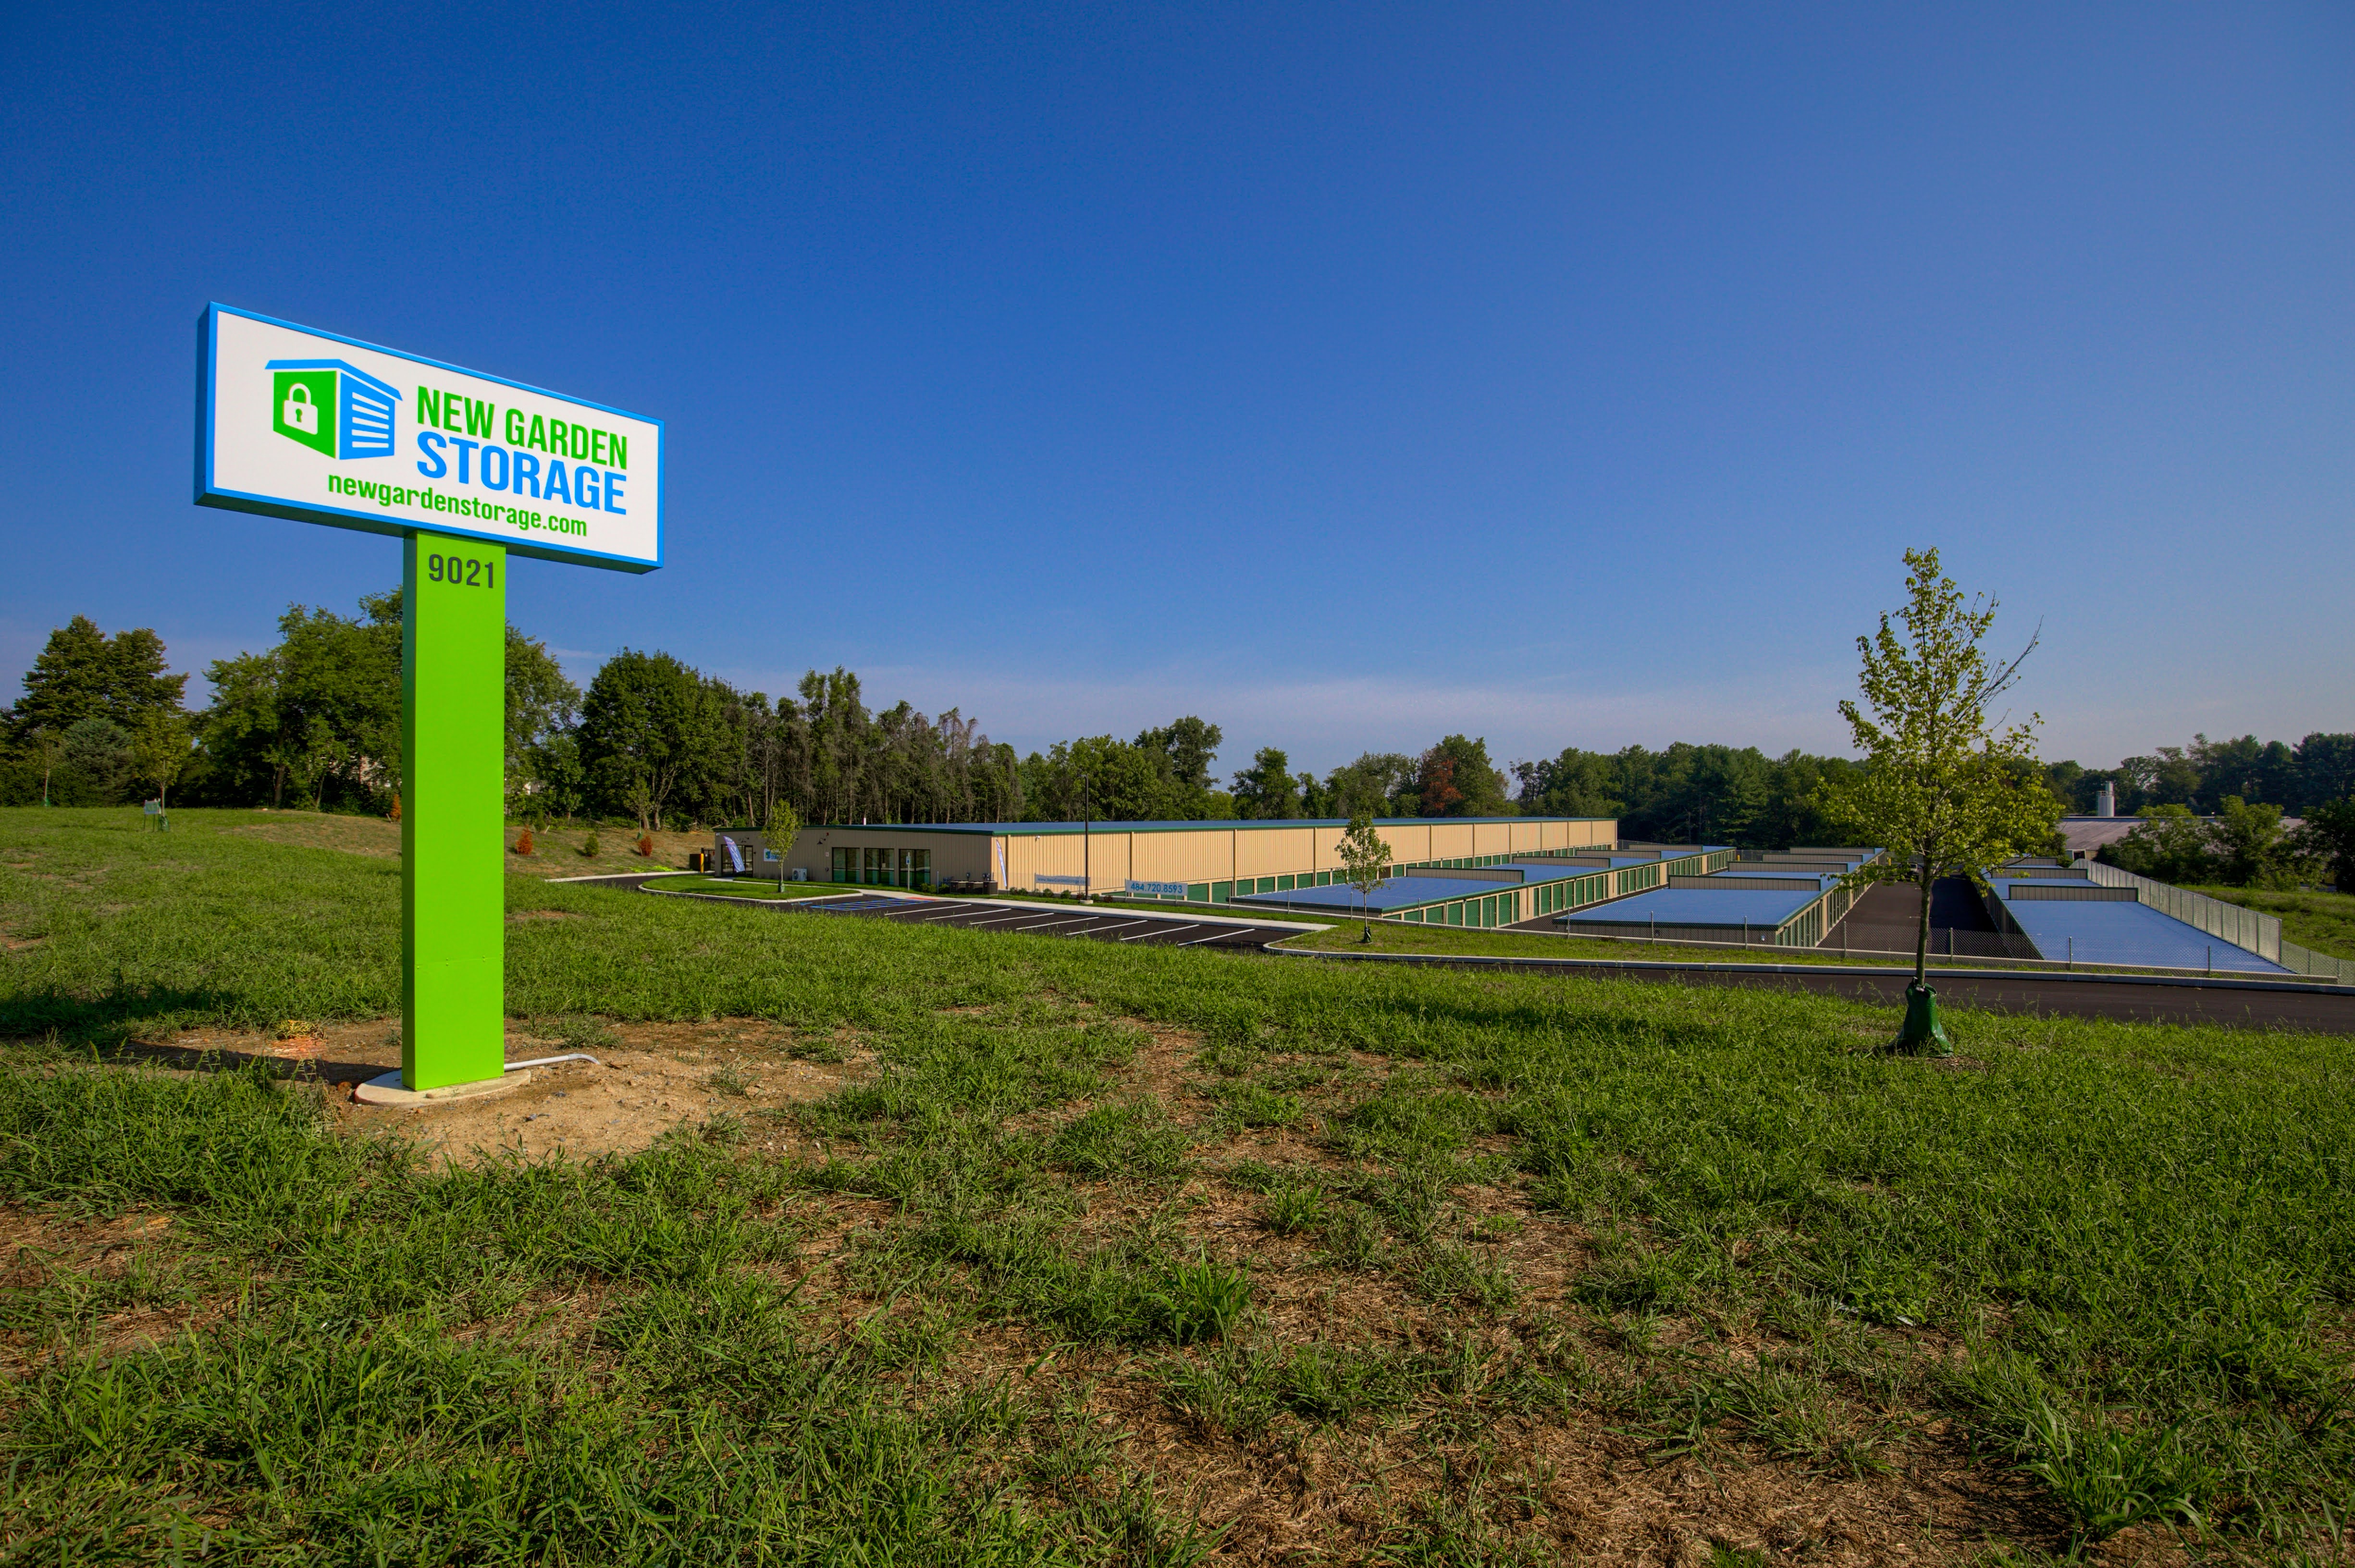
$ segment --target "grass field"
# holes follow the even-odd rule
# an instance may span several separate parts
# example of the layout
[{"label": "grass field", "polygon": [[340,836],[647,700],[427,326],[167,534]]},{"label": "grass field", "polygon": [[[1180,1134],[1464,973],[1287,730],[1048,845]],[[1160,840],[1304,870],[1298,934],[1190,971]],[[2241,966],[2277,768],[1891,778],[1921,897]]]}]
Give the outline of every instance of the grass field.
[{"label": "grass field", "polygon": [[9,1228],[0,1552],[23,1562],[1048,1563],[1389,1563],[2332,1562],[2355,1496],[2349,1353],[2355,1333],[2355,1042],[1954,1012],[1961,1056],[1943,1065],[1881,1054],[1891,1014],[1828,999],[1575,978],[1355,968],[851,921],[776,922],[753,910],[510,878],[509,1007],[519,1019],[752,1020],[803,1054],[870,1065],[825,1097],[762,1109],[734,1066],[707,1080],[727,1106],[631,1157],[425,1162],[396,1139],[341,1137],[316,1091],[255,1075],[109,1065],[91,1050],[201,1024],[388,1017],[397,1006],[395,868],[380,857],[219,832],[137,833],[134,813],[0,810],[0,1222]]},{"label": "grass field", "polygon": [[2320,953],[2355,960],[2355,895],[2326,892],[2278,891],[2201,885],[2191,889],[2215,898],[2281,917],[2286,938]]},{"label": "grass field", "polygon": [[[535,828],[533,854],[515,853],[525,830],[511,823],[504,829],[505,865],[513,874],[554,878],[685,867],[689,851],[711,848],[710,833],[658,832],[651,835],[655,850],[651,858],[637,853],[638,832],[628,827],[600,829],[597,854],[585,853],[590,831],[585,828]],[[291,810],[175,810],[171,814],[175,833],[220,833],[300,847],[326,848],[391,860],[400,854],[400,824],[384,818]]]}]

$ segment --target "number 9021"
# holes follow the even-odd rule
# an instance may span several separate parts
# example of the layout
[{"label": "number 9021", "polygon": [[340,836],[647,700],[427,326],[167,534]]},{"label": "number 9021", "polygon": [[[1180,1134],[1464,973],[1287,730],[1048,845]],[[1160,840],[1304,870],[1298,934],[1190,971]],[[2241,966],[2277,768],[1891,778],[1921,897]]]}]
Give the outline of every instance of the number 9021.
[{"label": "number 9021", "polygon": [[496,562],[430,553],[426,559],[428,580],[435,582],[443,582],[457,586],[496,588]]}]

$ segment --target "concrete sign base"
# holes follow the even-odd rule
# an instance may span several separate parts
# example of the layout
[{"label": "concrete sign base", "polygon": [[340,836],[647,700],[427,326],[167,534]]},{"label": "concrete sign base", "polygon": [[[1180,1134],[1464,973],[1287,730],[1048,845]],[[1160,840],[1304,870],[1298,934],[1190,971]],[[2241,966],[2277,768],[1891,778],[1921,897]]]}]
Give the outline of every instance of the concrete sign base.
[{"label": "concrete sign base", "polygon": [[411,1090],[402,1086],[403,1073],[396,1070],[357,1085],[353,1094],[356,1103],[399,1107],[414,1107],[492,1097],[516,1090],[530,1081],[531,1074],[527,1069],[512,1072],[496,1078],[453,1084],[422,1090]]}]

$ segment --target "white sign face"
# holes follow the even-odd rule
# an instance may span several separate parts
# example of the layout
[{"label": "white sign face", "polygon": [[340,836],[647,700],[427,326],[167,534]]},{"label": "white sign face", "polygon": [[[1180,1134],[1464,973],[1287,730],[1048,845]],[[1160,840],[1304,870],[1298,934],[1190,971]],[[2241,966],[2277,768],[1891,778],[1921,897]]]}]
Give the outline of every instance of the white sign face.
[{"label": "white sign face", "polygon": [[661,567],[662,424],[593,404],[214,304],[200,321],[197,503],[393,535],[425,532],[494,540],[517,554],[640,573]]}]

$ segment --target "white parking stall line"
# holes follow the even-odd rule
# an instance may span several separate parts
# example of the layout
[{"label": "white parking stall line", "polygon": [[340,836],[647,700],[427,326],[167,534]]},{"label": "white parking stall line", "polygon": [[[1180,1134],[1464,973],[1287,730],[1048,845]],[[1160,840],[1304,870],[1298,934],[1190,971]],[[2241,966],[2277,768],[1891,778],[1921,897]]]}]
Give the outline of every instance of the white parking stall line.
[{"label": "white parking stall line", "polygon": [[1152,929],[1119,938],[1122,942],[1130,942],[1144,939],[1163,933],[1174,934],[1180,931],[1197,928],[1197,923],[1188,922],[1175,926],[1166,921],[1152,922]]},{"label": "white parking stall line", "polygon": [[1239,930],[1248,931],[1250,927],[1231,927],[1223,930],[1214,931],[1211,935],[1192,939],[1177,945],[1184,946],[1199,945],[1203,943],[1216,941],[1233,936]]},{"label": "white parking stall line", "polygon": [[1081,935],[1094,936],[1125,928],[1129,926],[1152,924],[1151,922],[1133,920],[1107,926],[1092,927]]}]

